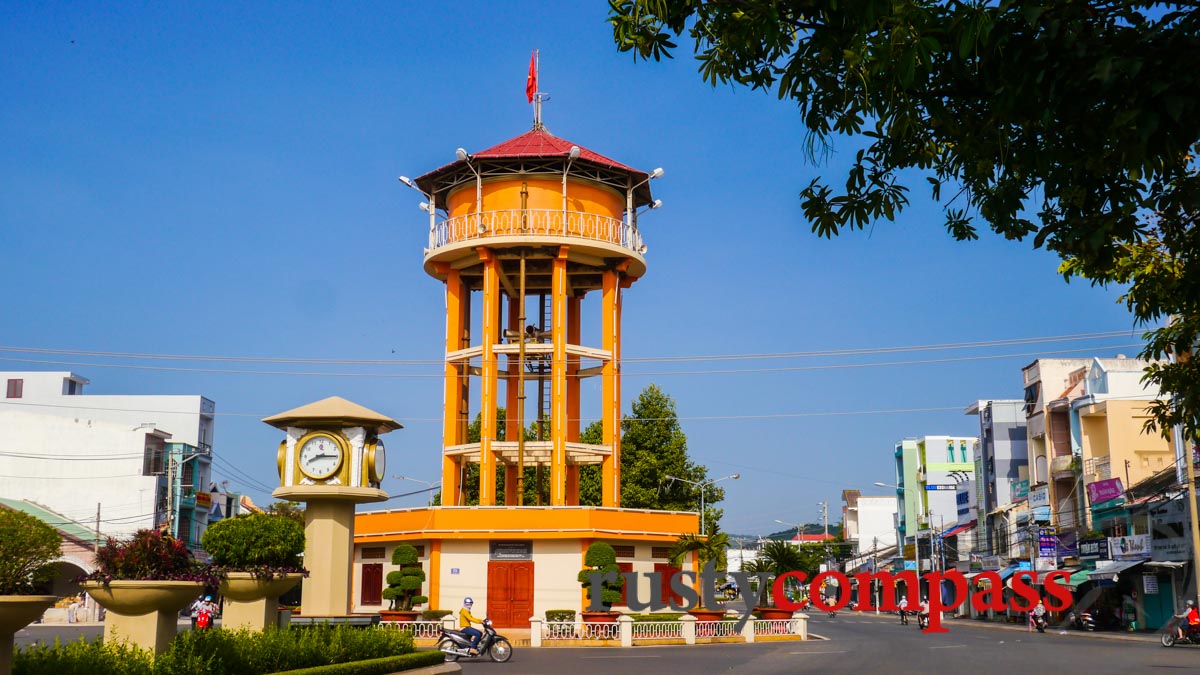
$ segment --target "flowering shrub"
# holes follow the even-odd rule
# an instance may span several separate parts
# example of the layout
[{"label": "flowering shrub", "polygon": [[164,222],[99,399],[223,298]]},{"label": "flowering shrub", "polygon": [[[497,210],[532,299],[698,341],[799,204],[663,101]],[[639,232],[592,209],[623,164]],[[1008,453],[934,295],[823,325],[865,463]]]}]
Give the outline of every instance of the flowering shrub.
[{"label": "flowering shrub", "polygon": [[215,578],[209,569],[195,560],[191,552],[183,542],[158,530],[139,530],[130,540],[122,541],[110,537],[95,555],[98,570],[82,578],[106,583],[112,580],[158,580],[199,581],[211,585],[215,583]]}]

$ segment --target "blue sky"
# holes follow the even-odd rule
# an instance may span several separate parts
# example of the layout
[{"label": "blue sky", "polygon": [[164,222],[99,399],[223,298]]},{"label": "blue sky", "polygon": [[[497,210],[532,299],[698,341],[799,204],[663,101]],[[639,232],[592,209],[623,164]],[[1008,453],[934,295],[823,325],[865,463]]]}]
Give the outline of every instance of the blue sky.
[{"label": "blue sky", "polygon": [[[892,447],[900,437],[976,432],[962,409],[978,398],[1018,398],[1021,367],[1038,353],[1095,348],[1063,356],[1134,354],[1139,333],[1113,291],[1062,282],[1054,256],[986,233],[977,243],[955,243],[941,227],[941,210],[913,180],[912,204],[898,219],[828,241],[811,234],[796,196],[818,174],[836,181],[857,145],[843,138],[821,165],[806,162],[805,135],[794,105],[764,93],[703,85],[687,52],[665,63],[638,62],[614,49],[604,3],[465,2],[332,5],[276,3],[182,5],[2,2],[0,9],[0,232],[0,346],[137,353],[344,359],[440,359],[444,343],[443,287],[421,271],[427,221],[397,175],[415,176],[454,160],[455,147],[478,151],[529,130],[532,114],[523,94],[530,49],[540,49],[545,122],[550,132],[642,170],[663,166],[667,175],[652,185],[665,207],[642,218],[649,272],[625,294],[624,353],[627,358],[790,352],[953,343],[1124,330],[1125,338],[897,355],[680,364],[628,363],[623,388],[627,404],[650,381],[676,398],[692,456],[716,477],[739,472],[742,480],[727,482],[725,530],[742,533],[778,530],[774,520],[814,521],[819,500],[829,500],[832,521],[844,487],[880,494],[873,481],[892,482]],[[257,419],[328,395],[340,395],[401,420],[407,428],[391,435],[389,471],[431,481],[439,479],[441,388],[438,366],[173,362],[5,352],[0,369],[71,369],[93,380],[89,393],[203,394],[217,403],[216,452],[255,480],[272,486],[278,432]],[[1025,354],[947,363],[723,374],[638,375],[683,370],[783,368]],[[307,376],[105,367],[101,365],[339,373]],[[799,417],[784,415],[947,407],[944,411]],[[235,474],[225,475],[263,504],[270,497]],[[395,495],[424,486],[388,479],[383,486]],[[421,505],[419,496],[391,501],[396,505]]]}]

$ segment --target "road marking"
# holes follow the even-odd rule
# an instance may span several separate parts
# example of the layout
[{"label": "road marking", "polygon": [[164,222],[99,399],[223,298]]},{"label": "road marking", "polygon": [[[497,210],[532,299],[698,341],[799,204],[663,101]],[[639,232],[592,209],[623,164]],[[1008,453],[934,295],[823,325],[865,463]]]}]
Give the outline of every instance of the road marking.
[{"label": "road marking", "polygon": [[801,655],[824,654],[843,654],[848,652],[846,651],[795,651],[789,653],[792,655]]},{"label": "road marking", "polygon": [[939,649],[958,648],[965,647],[968,645],[945,645],[941,646],[933,646],[929,649]]},{"label": "road marking", "polygon": [[638,659],[661,658],[661,655],[643,655],[639,656],[629,655],[614,655],[610,656],[582,656],[577,658],[584,659]]}]

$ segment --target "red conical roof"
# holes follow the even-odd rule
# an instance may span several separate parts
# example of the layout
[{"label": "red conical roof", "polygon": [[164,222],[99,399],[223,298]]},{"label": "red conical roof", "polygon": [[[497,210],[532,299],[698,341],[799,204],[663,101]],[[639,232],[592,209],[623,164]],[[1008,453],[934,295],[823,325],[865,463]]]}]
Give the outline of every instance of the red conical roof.
[{"label": "red conical roof", "polygon": [[496,159],[503,158],[568,156],[572,146],[578,146],[580,150],[580,159],[586,160],[612,168],[636,174],[645,174],[609,158],[570,141],[556,137],[543,128],[535,128],[521,135],[474,154],[473,157],[480,159]]},{"label": "red conical roof", "polygon": [[652,202],[648,173],[632,168],[571,141],[554,136],[543,127],[536,127],[528,132],[471,155],[468,159],[455,161],[415,178],[416,185],[427,195],[434,195],[437,207],[445,208],[446,190],[469,180],[473,183],[476,169],[485,175],[495,175],[497,170],[503,173],[553,173],[557,170],[544,160],[554,163],[566,160],[573,146],[580,147],[580,154],[574,165],[582,169],[591,165],[590,178],[607,184],[619,190],[624,190],[627,185],[636,185],[633,200],[635,208]]}]

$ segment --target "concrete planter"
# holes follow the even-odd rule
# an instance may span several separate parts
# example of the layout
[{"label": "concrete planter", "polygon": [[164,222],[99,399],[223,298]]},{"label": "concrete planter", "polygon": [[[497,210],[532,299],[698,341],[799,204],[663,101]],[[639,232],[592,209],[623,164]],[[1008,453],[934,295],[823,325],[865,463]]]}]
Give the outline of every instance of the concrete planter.
[{"label": "concrete planter", "polygon": [[12,675],[13,634],[36,619],[57,600],[57,596],[42,595],[18,596],[6,595],[0,597],[0,675]]},{"label": "concrete planter", "polygon": [[722,620],[725,616],[727,612],[723,609],[719,609],[693,608],[686,613],[695,617],[698,622],[712,622]]},{"label": "concrete planter", "polygon": [[415,610],[382,610],[379,612],[382,621],[389,622],[415,622],[420,615],[420,612]]},{"label": "concrete planter", "polygon": [[270,580],[254,578],[249,572],[230,572],[220,584],[220,592],[226,601],[226,606],[222,615],[222,627],[229,629],[245,628],[254,631],[262,631],[266,626],[279,626],[278,598],[299,583],[303,577],[299,574],[277,575]]},{"label": "concrete planter", "polygon": [[761,620],[784,620],[793,618],[793,612],[791,611],[775,607],[756,607],[755,609],[759,614]]},{"label": "concrete planter", "polygon": [[81,587],[107,610],[104,636],[105,642],[126,641],[157,654],[166,650],[177,633],[178,612],[189,604],[204,591],[204,583],[188,581],[147,581],[115,580],[105,584],[94,581],[85,582]]}]

